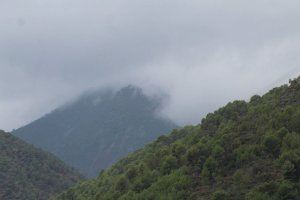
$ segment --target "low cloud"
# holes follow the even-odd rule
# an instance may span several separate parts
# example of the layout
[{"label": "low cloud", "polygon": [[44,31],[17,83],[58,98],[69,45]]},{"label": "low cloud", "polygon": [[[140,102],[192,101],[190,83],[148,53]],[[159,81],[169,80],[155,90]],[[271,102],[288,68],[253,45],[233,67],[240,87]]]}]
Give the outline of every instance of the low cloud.
[{"label": "low cloud", "polygon": [[129,84],[135,84],[144,88],[150,95],[159,89],[170,95],[170,102],[162,112],[180,124],[198,123],[205,114],[234,99],[246,99],[256,93],[261,94],[271,88],[299,75],[300,71],[300,11],[300,3],[296,0],[286,1],[272,0],[236,1],[232,0],[226,1],[193,0],[189,1],[175,0],[156,0],[150,1],[130,0],[106,0],[102,1],[90,0],[85,1],[73,0],[55,0],[35,1],[5,0],[0,2],[0,128],[8,130],[26,124],[76,96],[87,89],[108,86],[117,88]]}]

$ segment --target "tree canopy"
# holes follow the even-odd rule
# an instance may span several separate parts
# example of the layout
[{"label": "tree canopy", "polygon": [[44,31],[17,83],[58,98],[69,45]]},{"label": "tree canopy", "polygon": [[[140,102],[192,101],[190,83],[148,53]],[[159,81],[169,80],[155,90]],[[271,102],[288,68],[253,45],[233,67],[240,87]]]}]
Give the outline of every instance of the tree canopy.
[{"label": "tree canopy", "polygon": [[101,172],[96,179],[79,184],[57,197],[57,200],[81,199],[96,200],[199,200],[203,199],[224,200],[228,199],[267,200],[299,199],[300,193],[300,77],[285,85],[273,89],[263,96],[254,95],[249,102],[241,101],[235,101],[206,116],[198,126],[187,126],[179,130],[175,130],[167,136],[162,136],[154,142],[124,158],[110,168]]}]

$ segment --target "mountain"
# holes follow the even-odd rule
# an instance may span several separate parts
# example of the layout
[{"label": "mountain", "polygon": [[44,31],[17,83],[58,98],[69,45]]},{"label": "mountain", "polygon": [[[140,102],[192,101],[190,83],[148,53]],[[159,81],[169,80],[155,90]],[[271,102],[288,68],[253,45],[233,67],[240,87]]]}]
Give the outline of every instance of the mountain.
[{"label": "mountain", "polygon": [[76,101],[59,108],[39,119],[13,132],[17,136],[28,142],[54,154],[71,166],[79,170],[86,175],[90,177],[98,175],[99,171],[109,166],[122,157],[135,150],[142,147],[147,143],[176,127],[176,125],[169,120],[160,117],[157,113],[161,106],[161,100],[158,98],[151,98],[145,95],[141,89],[132,86],[128,86],[116,92],[109,90],[103,90],[95,92],[91,92],[82,96]]},{"label": "mountain", "polygon": [[300,78],[290,81],[290,84],[275,88],[263,96],[254,95],[249,102],[241,101],[235,101],[206,116],[199,125],[185,127],[179,130],[174,130],[169,136],[161,136],[154,142],[122,159],[110,168],[101,172],[98,178],[79,184],[60,195],[57,200],[79,199],[98,200],[211,200],[300,200]]},{"label": "mountain", "polygon": [[0,130],[0,200],[45,200],[69,187],[80,180],[81,180],[81,176],[72,169],[68,168],[64,163],[52,155],[35,148],[31,145],[27,144],[9,133]]}]

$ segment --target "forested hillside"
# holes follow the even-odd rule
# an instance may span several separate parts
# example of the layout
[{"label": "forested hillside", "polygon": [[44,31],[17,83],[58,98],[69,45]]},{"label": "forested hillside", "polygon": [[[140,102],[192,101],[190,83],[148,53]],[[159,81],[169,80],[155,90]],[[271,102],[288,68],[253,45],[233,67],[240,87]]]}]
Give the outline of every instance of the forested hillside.
[{"label": "forested hillside", "polygon": [[162,118],[157,115],[161,105],[160,99],[147,97],[140,89],[132,86],[128,86],[116,92],[109,90],[96,91],[83,95],[75,101],[57,109],[49,114],[13,132],[14,134],[28,142],[54,154],[71,166],[79,170],[84,174],[90,177],[96,176],[100,170],[106,168],[119,159],[136,150],[163,134],[167,133],[177,126],[169,120]]},{"label": "forested hillside", "polygon": [[76,172],[68,167],[62,162],[50,154],[35,148],[31,145],[27,144],[9,133],[0,130],[0,200],[46,200],[53,195],[61,192],[80,180],[81,180],[81,176]]},{"label": "forested hillside", "polygon": [[249,102],[241,101],[235,101],[206,116],[198,126],[188,126],[182,129],[173,131],[169,136],[161,136],[153,143],[121,160],[112,167],[100,173],[97,179],[85,182],[76,186],[59,196],[57,200],[137,200],[220,200],[232,199],[239,200],[295,200],[300,199],[300,77],[283,86],[274,89],[262,96],[254,95]]}]

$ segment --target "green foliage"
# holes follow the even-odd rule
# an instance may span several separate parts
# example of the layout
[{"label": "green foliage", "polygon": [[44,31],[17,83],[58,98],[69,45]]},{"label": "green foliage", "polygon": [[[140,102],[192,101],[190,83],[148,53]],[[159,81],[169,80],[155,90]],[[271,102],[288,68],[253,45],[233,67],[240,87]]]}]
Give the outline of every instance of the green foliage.
[{"label": "green foliage", "polygon": [[219,191],[214,192],[212,196],[212,200],[228,200],[230,199],[228,193],[226,191],[222,190],[217,190]]},{"label": "green foliage", "polygon": [[203,177],[208,179],[210,180],[214,177],[216,172],[217,164],[216,160],[212,157],[210,157],[205,161],[202,171],[202,175]]},{"label": "green foliage", "polygon": [[187,160],[190,165],[194,165],[202,167],[206,159],[209,155],[209,150],[208,146],[200,142],[191,147],[187,152]]},{"label": "green foliage", "polygon": [[[63,196],[68,193],[72,194],[75,200],[82,199],[84,194],[91,194],[84,199],[97,200],[200,200],[204,199],[223,200],[229,199],[242,200],[295,200],[300,198],[300,134],[299,130],[300,94],[300,77],[290,84],[274,89],[262,96],[254,96],[249,103],[242,101],[235,101],[216,111],[207,115],[200,125],[187,127],[173,132],[168,136],[161,137],[156,141],[123,159],[107,170],[98,178],[89,182],[89,188],[80,184],[60,196],[56,200],[69,200]],[[115,186],[123,175],[129,179],[125,190],[116,190]]]},{"label": "green foliage", "polygon": [[132,188],[132,190],[136,192],[140,192],[150,187],[153,182],[155,182],[156,176],[155,172],[153,172],[147,171],[147,172],[143,174],[144,175],[138,177],[133,183]]},{"label": "green foliage", "polygon": [[249,163],[250,162],[256,159],[257,155],[256,155],[258,150],[256,145],[252,145],[252,144],[250,145],[242,145],[237,148],[234,150],[234,154],[236,159],[236,165],[238,166],[242,166]]},{"label": "green foliage", "polygon": [[172,148],[172,153],[175,157],[180,158],[180,155],[181,157],[184,153],[185,155],[186,150],[185,146],[183,144],[179,143],[174,143],[176,144],[173,144],[171,148]]},{"label": "green foliage", "polygon": [[246,200],[295,200],[299,199],[300,192],[299,190],[299,186],[296,184],[289,181],[278,181],[274,182],[270,182],[264,183],[256,187],[249,192],[246,196]]},{"label": "green foliage", "polygon": [[131,168],[130,166],[126,173],[126,175],[130,181],[131,180],[134,179],[137,175],[138,177],[138,170],[136,166],[132,166]]},{"label": "green foliage", "polygon": [[255,105],[259,105],[257,104],[261,103],[262,99],[259,95],[256,95],[252,96],[250,100],[250,104]]},{"label": "green foliage", "polygon": [[212,150],[212,156],[218,159],[222,159],[223,156],[225,152],[224,148],[219,145],[215,145]]},{"label": "green foliage", "polygon": [[274,135],[270,134],[269,134],[265,136],[263,143],[267,151],[275,156],[279,156],[278,155],[280,152],[280,139]]},{"label": "green foliage", "polygon": [[63,163],[52,155],[35,148],[10,134],[0,130],[0,199],[7,200],[45,200],[54,195],[61,192],[80,180],[81,176],[73,170],[64,165]]},{"label": "green foliage", "polygon": [[176,157],[172,156],[167,156],[163,162],[162,167],[162,173],[164,174],[168,174],[174,169],[176,169],[177,165],[177,161]]},{"label": "green foliage", "polygon": [[123,176],[121,176],[117,181],[115,186],[115,190],[118,191],[122,192],[126,190],[127,188],[128,190],[128,181],[127,177]]},{"label": "green foliage", "polygon": [[289,133],[288,128],[287,130],[284,126],[283,128],[279,129],[276,133],[277,136],[281,139],[282,139]]},{"label": "green foliage", "polygon": [[279,159],[279,163],[280,163],[285,176],[288,179],[299,181],[300,179],[300,134],[298,133],[288,133],[283,139],[282,145],[283,151],[280,156]]}]

